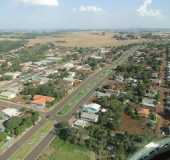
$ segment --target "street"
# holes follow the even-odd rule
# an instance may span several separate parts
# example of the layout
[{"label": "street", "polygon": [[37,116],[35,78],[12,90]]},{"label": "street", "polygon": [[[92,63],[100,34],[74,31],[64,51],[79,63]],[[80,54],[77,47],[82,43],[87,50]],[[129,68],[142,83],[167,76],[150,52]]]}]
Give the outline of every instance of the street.
[{"label": "street", "polygon": [[[96,84],[86,96],[82,98],[81,99],[78,104],[76,104],[72,110],[67,115],[62,117],[58,117],[56,116],[58,111],[62,109],[62,108],[70,99],[76,95],[76,92],[80,90],[92,81],[96,81],[97,74],[101,74],[103,70],[101,70],[91,76],[80,85],[79,88],[74,91],[73,92],[73,93],[65,98],[59,103],[55,106],[55,108],[48,113],[45,114],[47,115],[51,118],[58,121],[68,121],[72,114],[73,113],[75,112],[80,105],[82,103],[92,94],[97,87],[99,87],[104,80],[108,75],[109,74],[103,74],[103,76],[100,81],[99,79]],[[39,122],[31,129],[24,135],[14,144],[7,150],[3,153],[0,156],[0,160],[6,160],[10,158],[17,150],[24,145],[27,140],[31,138],[34,133],[41,127],[43,126],[43,125],[46,121],[45,117]],[[35,160],[50,143],[53,138],[55,138],[55,135],[51,134],[51,131],[49,131],[49,134],[44,138],[40,144],[36,145],[36,147],[33,146],[32,151],[26,158],[26,160]],[[135,46],[124,53],[120,58],[113,63],[113,66],[114,68],[119,65],[123,63],[127,60],[129,56],[133,55],[135,52],[139,47],[140,46]]]}]

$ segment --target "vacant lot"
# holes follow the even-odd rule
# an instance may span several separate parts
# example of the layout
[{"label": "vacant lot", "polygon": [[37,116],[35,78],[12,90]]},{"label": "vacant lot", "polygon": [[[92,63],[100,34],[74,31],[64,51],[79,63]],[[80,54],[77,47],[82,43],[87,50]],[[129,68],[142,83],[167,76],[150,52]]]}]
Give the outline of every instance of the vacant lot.
[{"label": "vacant lot", "polygon": [[125,131],[131,134],[140,134],[138,135],[144,134],[148,132],[152,133],[152,130],[149,130],[149,127],[148,129],[144,121],[145,120],[136,120],[129,117],[128,115],[124,114],[123,117],[123,123],[121,129],[121,131]]},{"label": "vacant lot", "polygon": [[77,46],[78,47],[100,47],[113,46],[117,46],[124,45],[136,42],[141,42],[145,41],[143,39],[139,40],[127,40],[121,41],[123,40],[117,40],[113,39],[113,37],[114,33],[109,32],[104,34],[102,34],[102,32],[72,32],[68,33],[62,33],[51,36],[46,36],[38,37],[34,39],[31,39],[28,44],[30,46],[34,45],[38,43],[42,44],[49,43],[53,43],[60,46],[73,47]]},{"label": "vacant lot", "polygon": [[85,148],[83,148],[79,146],[71,144],[70,144],[59,139],[55,139],[48,149],[45,154],[40,157],[39,160],[94,160],[94,154],[89,151]]}]

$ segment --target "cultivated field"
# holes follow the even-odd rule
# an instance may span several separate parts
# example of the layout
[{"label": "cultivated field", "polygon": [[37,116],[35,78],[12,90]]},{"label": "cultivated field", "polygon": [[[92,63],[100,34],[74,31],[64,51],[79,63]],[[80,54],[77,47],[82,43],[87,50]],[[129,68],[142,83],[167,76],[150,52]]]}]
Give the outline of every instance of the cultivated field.
[{"label": "cultivated field", "polygon": [[113,38],[114,33],[108,32],[104,34],[101,32],[71,32],[69,33],[65,33],[55,34],[52,36],[43,36],[32,39],[29,40],[28,46],[33,46],[31,45],[39,44],[54,43],[55,45],[69,47],[101,47],[112,46],[116,46],[125,45],[137,42],[141,42],[145,41],[144,39],[134,40],[117,40]]}]

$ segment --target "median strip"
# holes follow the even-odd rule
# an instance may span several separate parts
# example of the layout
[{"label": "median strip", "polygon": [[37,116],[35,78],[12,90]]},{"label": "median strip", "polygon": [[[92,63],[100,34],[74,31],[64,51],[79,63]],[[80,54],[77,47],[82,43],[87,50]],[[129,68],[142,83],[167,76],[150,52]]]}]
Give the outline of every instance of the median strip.
[{"label": "median strip", "polygon": [[20,147],[9,159],[10,160],[24,160],[27,156],[33,149],[34,148],[48,135],[50,130],[52,130],[53,126],[53,123],[51,121],[47,121],[44,125],[35,132],[35,134],[33,134],[33,136],[25,142],[25,144]]}]

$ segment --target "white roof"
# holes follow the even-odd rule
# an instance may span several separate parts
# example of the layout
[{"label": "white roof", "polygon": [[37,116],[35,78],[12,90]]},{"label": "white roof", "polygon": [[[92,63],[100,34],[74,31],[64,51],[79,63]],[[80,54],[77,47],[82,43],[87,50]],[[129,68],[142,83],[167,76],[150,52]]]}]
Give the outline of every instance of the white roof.
[{"label": "white roof", "polygon": [[76,126],[80,126],[84,128],[85,127],[89,125],[90,124],[86,121],[79,119],[75,121],[74,124]]},{"label": "white roof", "polygon": [[94,103],[90,103],[92,104],[87,104],[82,107],[87,108],[91,108],[97,111],[99,111],[101,109],[101,105]]},{"label": "white roof", "polygon": [[74,67],[74,64],[70,63],[66,63],[64,66],[65,68],[70,69]]},{"label": "white roof", "polygon": [[3,109],[2,112],[6,115],[10,117],[12,117],[19,116],[21,112],[19,112],[19,110],[15,108],[5,108],[7,109]]},{"label": "white roof", "polygon": [[11,99],[16,97],[16,93],[15,92],[8,91],[0,93],[0,96],[7,97],[7,98],[11,98]]}]

